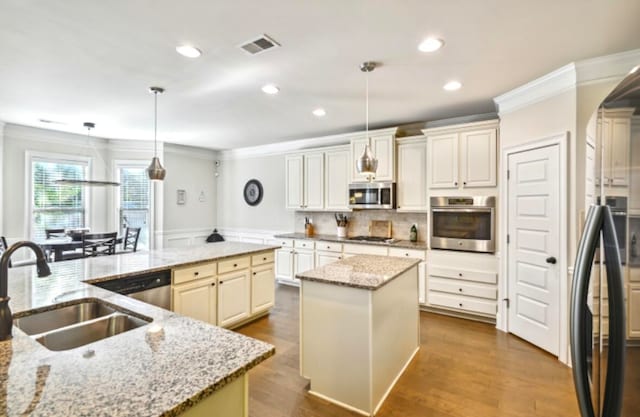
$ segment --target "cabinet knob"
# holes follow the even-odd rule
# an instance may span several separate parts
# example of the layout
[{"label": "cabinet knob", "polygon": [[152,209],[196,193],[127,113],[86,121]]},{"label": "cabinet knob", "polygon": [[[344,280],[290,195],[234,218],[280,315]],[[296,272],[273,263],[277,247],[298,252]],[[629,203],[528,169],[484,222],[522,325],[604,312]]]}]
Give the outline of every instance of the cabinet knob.
[{"label": "cabinet knob", "polygon": [[467,185],[466,181],[462,183],[464,184],[462,185]]},{"label": "cabinet knob", "polygon": [[233,264],[233,266],[234,268],[238,266],[238,264]]},{"label": "cabinet knob", "polygon": [[462,292],[464,290],[461,288],[459,288],[459,292]]},{"label": "cabinet knob", "polygon": [[264,256],[263,261],[267,261],[267,258],[265,257]]},{"label": "cabinet knob", "polygon": [[463,304],[461,303],[459,303],[459,307],[463,307]]},{"label": "cabinet knob", "polygon": [[253,272],[254,277],[256,274],[257,276],[257,272]]},{"label": "cabinet knob", "polygon": [[223,285],[223,281],[219,281],[220,286],[222,283]]},{"label": "cabinet knob", "polygon": [[196,271],[195,273],[194,271],[194,276],[198,276],[199,274],[200,273]]},{"label": "cabinet knob", "polygon": [[211,284],[211,286],[215,286],[216,285],[215,282]]},{"label": "cabinet knob", "polygon": [[461,273],[458,274],[460,278],[461,277],[464,275]]},{"label": "cabinet knob", "polygon": [[456,182],[458,181],[454,182],[454,186],[458,186],[458,182]]},{"label": "cabinet knob", "polygon": [[409,254],[410,253],[405,253],[405,257],[406,255],[408,258]]},{"label": "cabinet knob", "polygon": [[327,250],[330,249],[330,246],[327,246],[326,248]]}]

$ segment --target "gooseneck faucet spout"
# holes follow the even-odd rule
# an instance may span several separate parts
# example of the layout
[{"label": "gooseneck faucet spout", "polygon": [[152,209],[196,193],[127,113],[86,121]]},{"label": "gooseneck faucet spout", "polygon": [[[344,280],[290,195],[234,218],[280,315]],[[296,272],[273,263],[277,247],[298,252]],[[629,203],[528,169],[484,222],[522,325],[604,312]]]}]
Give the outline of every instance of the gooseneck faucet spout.
[{"label": "gooseneck faucet spout", "polygon": [[10,258],[15,251],[23,247],[30,248],[36,255],[36,264],[38,277],[45,277],[51,274],[45,255],[41,248],[33,242],[27,241],[19,241],[7,249],[2,255],[0,259],[0,341],[4,341],[10,339],[12,335],[13,318],[8,303],[10,299],[7,294],[8,290],[8,274]]}]

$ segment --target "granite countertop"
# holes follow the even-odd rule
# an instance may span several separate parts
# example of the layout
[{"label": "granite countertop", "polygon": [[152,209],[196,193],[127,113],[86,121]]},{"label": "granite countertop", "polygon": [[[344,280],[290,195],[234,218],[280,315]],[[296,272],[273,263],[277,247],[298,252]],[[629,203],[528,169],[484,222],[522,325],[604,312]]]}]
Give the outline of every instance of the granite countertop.
[{"label": "granite countertop", "polygon": [[330,235],[316,234],[312,236],[307,236],[303,233],[289,233],[285,234],[274,235],[275,238],[296,239],[302,239],[318,241],[325,241],[342,243],[370,245],[392,247],[408,249],[427,250],[429,245],[424,241],[413,242],[406,240],[397,240],[392,243],[374,242],[354,240],[350,240],[349,238],[340,238],[335,235]]},{"label": "granite countertop", "polygon": [[14,325],[13,339],[0,343],[0,415],[5,416],[175,416],[186,410],[275,353],[272,345],[129,298],[85,283],[117,278],[153,270],[160,270],[193,263],[274,249],[279,246],[258,245],[246,243],[222,242],[186,248],[159,250],[77,260],[50,264],[52,275],[39,279],[33,266],[10,269],[9,278],[10,307],[17,318],[31,311],[50,310],[54,305],[75,303],[79,300],[99,300],[153,320],[150,324],[106,339],[66,351],[49,351]]},{"label": "granite countertop", "polygon": [[322,267],[296,274],[296,277],[302,280],[313,281],[342,286],[345,286],[369,290],[376,290],[408,270],[421,262],[421,259],[416,258],[394,257],[386,257],[367,255],[358,255],[332,263]]}]

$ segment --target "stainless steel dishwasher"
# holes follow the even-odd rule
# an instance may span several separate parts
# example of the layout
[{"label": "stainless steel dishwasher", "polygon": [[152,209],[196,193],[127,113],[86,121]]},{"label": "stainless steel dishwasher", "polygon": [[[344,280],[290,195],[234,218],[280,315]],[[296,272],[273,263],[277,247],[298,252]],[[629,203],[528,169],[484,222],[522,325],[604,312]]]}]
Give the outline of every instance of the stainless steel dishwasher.
[{"label": "stainless steel dishwasher", "polygon": [[156,306],[169,310],[171,309],[170,294],[171,273],[169,269],[162,271],[152,272],[139,275],[100,282],[93,284],[101,288],[131,297]]}]

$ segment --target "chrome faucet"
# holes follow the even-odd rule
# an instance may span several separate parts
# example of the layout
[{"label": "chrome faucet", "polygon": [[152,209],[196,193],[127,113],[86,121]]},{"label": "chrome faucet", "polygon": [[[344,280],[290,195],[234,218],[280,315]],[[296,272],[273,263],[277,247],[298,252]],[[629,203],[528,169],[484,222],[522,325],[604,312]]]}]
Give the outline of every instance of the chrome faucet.
[{"label": "chrome faucet", "polygon": [[8,273],[10,258],[17,249],[24,247],[30,248],[36,255],[36,259],[37,273],[38,277],[45,277],[51,274],[45,255],[41,248],[35,243],[28,241],[19,241],[11,246],[2,253],[0,260],[0,341],[4,341],[10,339],[12,335],[13,318],[8,303],[10,299],[7,294],[8,290]]}]

